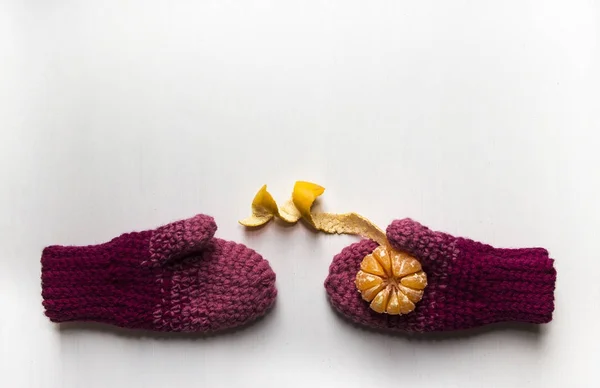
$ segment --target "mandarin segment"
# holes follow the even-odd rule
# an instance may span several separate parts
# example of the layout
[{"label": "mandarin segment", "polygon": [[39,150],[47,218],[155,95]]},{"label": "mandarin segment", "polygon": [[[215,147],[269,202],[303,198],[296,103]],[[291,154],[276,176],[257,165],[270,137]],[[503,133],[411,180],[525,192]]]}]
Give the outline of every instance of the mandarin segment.
[{"label": "mandarin segment", "polygon": [[362,298],[366,301],[371,302],[379,293],[386,286],[384,282],[380,284],[375,286],[363,292],[362,293]]},{"label": "mandarin segment", "polygon": [[375,259],[379,262],[385,271],[388,276],[392,274],[392,265],[390,256],[386,249],[382,246],[379,246],[374,250],[372,254]]},{"label": "mandarin segment", "polygon": [[366,256],[363,260],[361,264],[361,270],[368,273],[375,275],[383,276],[387,276],[383,268],[380,263],[376,260],[374,256],[370,254]]},{"label": "mandarin segment", "polygon": [[383,313],[386,310],[389,298],[390,297],[391,287],[386,287],[378,293],[372,301],[370,305],[371,308],[375,311],[379,313]]},{"label": "mandarin segment", "polygon": [[423,290],[417,290],[404,286],[400,284],[398,287],[399,292],[400,292],[407,296],[410,301],[414,303],[418,302],[421,300],[424,293]]},{"label": "mandarin segment", "polygon": [[395,253],[392,257],[392,261],[393,273],[395,277],[400,278],[417,272],[421,270],[421,266],[419,262],[414,258],[405,253],[399,253]]},{"label": "mandarin segment", "polygon": [[363,271],[359,271],[356,278],[356,285],[358,289],[362,292],[379,285],[383,283],[383,279],[380,277]]},{"label": "mandarin segment", "polygon": [[405,277],[401,279],[401,284],[407,287],[419,290],[423,290],[427,284],[427,278],[425,273],[423,271]]},{"label": "mandarin segment", "polygon": [[411,312],[415,309],[415,305],[410,301],[408,297],[400,292],[397,294],[399,295],[400,313],[401,315],[407,314]]},{"label": "mandarin segment", "polygon": [[398,291],[394,290],[391,294],[388,303],[386,310],[386,313],[392,315],[396,315],[400,314],[400,305],[398,295]]},{"label": "mandarin segment", "polygon": [[370,303],[370,308],[378,313],[385,313],[391,315],[404,315],[410,313],[416,308],[415,304],[421,300],[424,294],[424,290],[427,285],[427,278],[418,260],[405,252],[396,251],[388,246],[379,246],[370,254],[366,255],[361,263],[360,268],[356,276],[355,284],[363,299]]}]

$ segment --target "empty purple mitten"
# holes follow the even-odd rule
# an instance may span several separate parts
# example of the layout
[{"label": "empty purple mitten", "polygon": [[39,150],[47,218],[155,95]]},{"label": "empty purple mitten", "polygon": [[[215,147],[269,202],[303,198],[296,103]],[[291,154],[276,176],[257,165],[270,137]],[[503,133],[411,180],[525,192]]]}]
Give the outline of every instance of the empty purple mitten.
[{"label": "empty purple mitten", "polygon": [[498,322],[516,321],[539,324],[551,321],[554,308],[554,295],[556,272],[548,252],[542,248],[500,249],[465,238],[457,238],[445,233],[433,231],[410,218],[393,221],[387,228],[387,238],[394,249],[408,252],[418,259],[427,275],[428,283],[423,296],[413,312],[403,316],[380,314],[370,309],[369,304],[363,300],[355,285],[355,278],[363,258],[374,250],[378,244],[370,240],[364,240],[347,247],[334,257],[325,285],[330,300],[335,309],[353,322],[372,328],[396,331],[428,332],[466,329]]},{"label": "empty purple mitten", "polygon": [[159,331],[192,332],[214,332],[248,323],[265,314],[276,299],[275,275],[268,262],[257,253],[244,245],[213,237],[217,227],[213,218],[206,215],[197,215],[189,219],[174,222],[152,230],[127,233],[102,244],[90,246],[48,246],[42,252],[42,292],[45,314],[54,322],[77,321],[94,321],[129,328]]}]

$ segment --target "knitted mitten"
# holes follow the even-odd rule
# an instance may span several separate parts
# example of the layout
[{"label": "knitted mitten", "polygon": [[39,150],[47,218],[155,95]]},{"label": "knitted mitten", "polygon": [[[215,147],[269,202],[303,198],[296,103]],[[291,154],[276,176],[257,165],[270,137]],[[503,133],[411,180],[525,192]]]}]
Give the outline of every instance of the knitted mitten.
[{"label": "knitted mitten", "polygon": [[217,227],[213,218],[206,215],[197,215],[192,218],[171,223],[152,230],[124,234],[105,243],[91,246],[49,246],[44,249],[41,257],[42,271],[42,294],[45,313],[53,322],[76,321],[95,321],[128,328],[162,331],[191,332],[212,332],[245,324],[263,315],[273,304],[276,298],[275,275],[268,263],[259,254],[243,245],[213,237]]},{"label": "knitted mitten", "polygon": [[363,300],[355,285],[355,280],[363,258],[376,248],[377,244],[370,240],[364,240],[347,247],[333,259],[325,285],[331,303],[339,312],[352,321],[368,327],[396,331],[407,331],[422,332],[466,329],[502,321],[516,321],[534,323],[547,323],[553,318],[556,272],[546,250],[542,248],[500,249],[464,238],[457,238],[445,233],[434,231],[410,219],[392,221],[385,232],[393,249],[407,252],[419,260],[427,277],[428,285],[414,311],[406,315],[394,315],[380,314],[369,308],[369,304]]}]

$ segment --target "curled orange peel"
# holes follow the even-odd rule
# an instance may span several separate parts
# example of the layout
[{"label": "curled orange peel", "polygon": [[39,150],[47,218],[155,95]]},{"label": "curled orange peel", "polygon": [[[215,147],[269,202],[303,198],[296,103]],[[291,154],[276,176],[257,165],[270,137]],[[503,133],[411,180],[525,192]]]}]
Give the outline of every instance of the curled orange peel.
[{"label": "curled orange peel", "polygon": [[252,216],[238,222],[246,227],[256,227],[264,225],[275,217],[279,218],[288,223],[297,223],[301,218],[316,230],[331,234],[351,234],[370,239],[384,246],[389,246],[385,233],[368,219],[356,213],[348,213],[340,214],[321,212],[316,213],[312,211],[312,207],[317,198],[324,193],[325,188],[314,183],[303,181],[296,181],[291,197],[281,208],[277,205],[273,198],[268,192],[265,185],[258,191],[252,203]]},{"label": "curled orange peel", "polygon": [[278,207],[272,196],[267,190],[267,185],[263,185],[254,198],[252,204],[252,216],[240,221],[240,224],[249,227],[256,227],[264,225],[274,217],[279,215]]}]

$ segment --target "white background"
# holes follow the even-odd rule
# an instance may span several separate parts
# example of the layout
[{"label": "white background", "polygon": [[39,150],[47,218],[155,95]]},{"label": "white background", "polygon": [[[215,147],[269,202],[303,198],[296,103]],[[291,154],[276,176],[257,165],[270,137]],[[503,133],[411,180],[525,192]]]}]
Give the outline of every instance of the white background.
[{"label": "white background", "polygon": [[[334,387],[600,387],[600,254],[598,243],[600,224],[600,5],[593,1],[245,1],[63,1],[3,0],[0,7],[0,387],[6,387]],[[395,218],[412,217],[436,229],[502,246],[544,246],[556,260],[558,274],[554,322],[539,328],[501,325],[465,333],[433,336],[391,336],[358,329],[335,315],[327,301],[323,284],[332,256],[356,238],[312,234],[305,226],[284,229],[274,224],[248,234],[236,221],[248,215],[253,194],[265,182],[278,200],[286,199],[297,179],[311,180],[327,187],[320,208],[335,211],[358,211],[384,227]],[[215,216],[219,226],[217,236],[243,242],[262,253],[277,273],[278,301],[275,309],[258,323],[234,333],[206,338],[175,335],[151,335],[93,325],[57,326],[45,318],[41,305],[40,252],[48,244],[96,244],[127,231],[151,228],[201,212]]]}]

